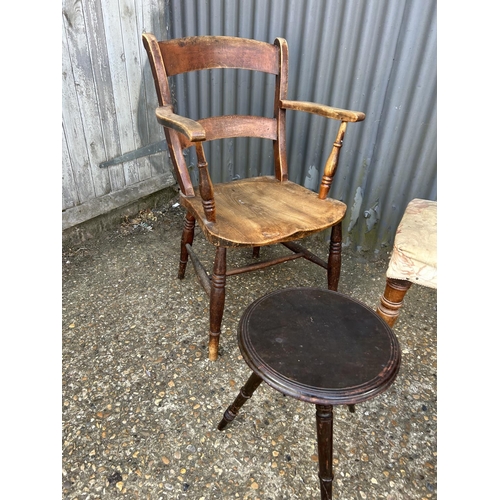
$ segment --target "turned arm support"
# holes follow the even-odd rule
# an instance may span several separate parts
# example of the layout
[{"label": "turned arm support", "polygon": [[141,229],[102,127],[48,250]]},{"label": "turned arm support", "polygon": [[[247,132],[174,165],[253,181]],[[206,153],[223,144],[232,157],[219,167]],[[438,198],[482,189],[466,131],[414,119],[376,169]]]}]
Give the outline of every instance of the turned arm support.
[{"label": "turned arm support", "polygon": [[338,162],[338,158],[342,145],[345,132],[348,122],[357,122],[365,119],[365,114],[361,112],[336,108],[311,102],[302,101],[280,100],[281,108],[307,112],[334,119],[341,121],[335,141],[331,152],[326,163],[318,195],[320,199],[325,199],[330,189]]},{"label": "turned arm support", "polygon": [[216,223],[216,217],[214,193],[212,182],[208,170],[208,164],[204,152],[202,142],[196,142],[195,144],[197,156],[199,173],[199,189],[205,216],[208,222]]},{"label": "turned arm support", "polygon": [[196,149],[199,172],[199,188],[206,219],[210,222],[215,222],[215,204],[213,187],[208,170],[208,166],[204,152],[202,143],[206,138],[205,130],[202,125],[195,121],[183,116],[173,113],[173,105],[168,105],[156,108],[156,113],[157,121],[163,126],[174,130],[186,136],[189,141],[194,143]]}]

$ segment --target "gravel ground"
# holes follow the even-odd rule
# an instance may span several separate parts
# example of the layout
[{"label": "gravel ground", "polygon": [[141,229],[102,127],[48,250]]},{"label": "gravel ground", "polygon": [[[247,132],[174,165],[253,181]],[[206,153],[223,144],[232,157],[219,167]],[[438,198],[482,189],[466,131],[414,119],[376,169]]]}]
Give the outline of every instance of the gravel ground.
[{"label": "gravel ground", "polygon": [[[277,288],[293,286],[326,286],[326,272],[302,259],[245,275],[228,278],[220,357],[215,363],[207,360],[208,320],[208,300],[189,263],[185,280],[176,279],[183,213],[174,200],[166,206],[144,211],[123,221],[120,226],[92,240],[63,249],[62,376],[62,498],[70,500],[122,498],[148,500],[175,499],[302,499],[319,498],[314,406],[283,396],[263,383],[225,432],[217,432],[216,425],[250,373],[237,348],[236,333],[238,321],[245,308],[256,298]],[[402,367],[395,383],[384,394],[357,406],[355,414],[340,406],[334,410],[334,499],[437,499],[437,412],[436,291],[415,286],[408,292],[400,318],[394,329],[403,351]],[[375,308],[384,287],[388,255],[368,259],[345,251],[339,291]],[[194,245],[209,270],[214,250],[197,230]],[[235,265],[251,259],[251,251],[228,252],[229,263]],[[326,256],[327,244],[317,238],[308,240],[309,247]],[[262,248],[261,255],[264,259],[284,248]]]}]

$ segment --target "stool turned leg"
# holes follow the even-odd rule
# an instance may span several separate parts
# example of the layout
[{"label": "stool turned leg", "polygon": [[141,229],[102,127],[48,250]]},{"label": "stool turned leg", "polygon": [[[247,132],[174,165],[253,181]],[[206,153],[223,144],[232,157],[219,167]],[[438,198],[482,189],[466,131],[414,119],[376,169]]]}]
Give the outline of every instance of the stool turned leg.
[{"label": "stool turned leg", "polygon": [[260,247],[256,246],[257,247],[253,247],[253,252],[252,257],[255,258],[259,258],[260,254]]},{"label": "stool turned leg", "polygon": [[383,295],[380,299],[379,305],[377,309],[377,314],[384,319],[389,326],[393,327],[396,322],[406,293],[413,283],[409,281],[390,278],[387,278],[385,290]]},{"label": "stool turned leg", "polygon": [[225,412],[223,418],[218,425],[218,430],[223,430],[227,424],[234,420],[244,403],[249,399],[250,399],[254,391],[255,391],[262,381],[260,377],[254,373],[253,373],[243,387],[241,388],[240,392],[232,404],[228,408]]},{"label": "stool turned leg", "polygon": [[332,405],[316,405],[317,438],[318,442],[319,479],[320,480],[321,500],[332,500],[332,490],[333,474],[332,469],[333,447],[333,409]]},{"label": "stool turned leg", "polygon": [[337,291],[340,276],[341,266],[342,229],[342,223],[340,222],[332,227],[329,252],[327,273],[328,283],[328,289],[330,290]]}]

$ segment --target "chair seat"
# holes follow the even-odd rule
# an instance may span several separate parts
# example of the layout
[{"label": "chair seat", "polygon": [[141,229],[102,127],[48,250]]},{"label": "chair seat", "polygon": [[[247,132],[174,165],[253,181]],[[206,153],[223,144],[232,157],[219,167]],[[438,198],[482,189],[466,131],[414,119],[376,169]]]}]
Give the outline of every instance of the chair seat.
[{"label": "chair seat", "polygon": [[216,223],[208,223],[205,217],[201,198],[198,189],[195,197],[180,196],[182,205],[194,215],[208,240],[214,245],[230,247],[241,247],[262,246],[299,239],[332,226],[342,220],[346,211],[346,206],[343,202],[328,198],[323,200],[319,199],[317,194],[291,181],[281,182],[269,175],[214,185],[214,197],[216,201]]},{"label": "chair seat", "polygon": [[387,272],[387,278],[407,280],[413,283],[437,289],[437,202],[423,199],[413,199],[408,205],[396,232],[393,250]]}]

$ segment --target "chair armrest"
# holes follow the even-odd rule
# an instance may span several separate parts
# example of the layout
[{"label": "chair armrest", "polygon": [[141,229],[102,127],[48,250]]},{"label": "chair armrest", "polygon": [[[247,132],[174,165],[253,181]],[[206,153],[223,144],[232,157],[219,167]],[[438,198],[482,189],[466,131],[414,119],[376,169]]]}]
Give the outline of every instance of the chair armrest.
[{"label": "chair armrest", "polygon": [[204,141],[206,137],[204,128],[197,122],[186,117],[174,114],[173,112],[173,108],[170,104],[169,106],[164,106],[156,108],[156,114],[157,120],[161,125],[175,130],[186,136],[190,142]]},{"label": "chair armrest", "polygon": [[300,111],[303,111],[346,122],[355,122],[362,121],[366,118],[363,112],[341,109],[315,103],[303,101],[281,100],[280,105],[282,108]]}]

